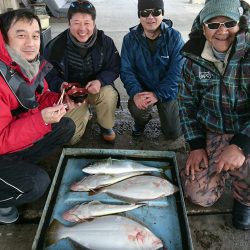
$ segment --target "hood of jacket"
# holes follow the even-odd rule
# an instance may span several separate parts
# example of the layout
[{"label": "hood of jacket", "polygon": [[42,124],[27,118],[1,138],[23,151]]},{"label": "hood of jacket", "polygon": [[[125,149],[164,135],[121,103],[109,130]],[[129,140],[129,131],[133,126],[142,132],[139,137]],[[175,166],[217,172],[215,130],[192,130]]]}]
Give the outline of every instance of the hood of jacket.
[{"label": "hood of jacket", "polygon": [[0,60],[6,64],[9,67],[15,71],[16,71],[22,76],[26,79],[28,80],[28,78],[27,77],[23,75],[21,68],[15,61],[13,61],[8,52],[6,48],[5,42],[1,32],[0,33]]},{"label": "hood of jacket", "polygon": [[[203,65],[208,64],[210,62],[204,63],[206,60],[201,57],[201,54],[204,48],[206,40],[205,36],[198,31],[197,31],[194,36],[191,37],[185,44],[181,52],[183,56],[197,62],[201,62]],[[236,36],[233,43],[231,51],[229,56],[229,60],[233,60],[238,61],[242,59],[247,56],[248,56],[250,48],[250,34],[247,32],[246,34],[244,31],[240,31]]]}]

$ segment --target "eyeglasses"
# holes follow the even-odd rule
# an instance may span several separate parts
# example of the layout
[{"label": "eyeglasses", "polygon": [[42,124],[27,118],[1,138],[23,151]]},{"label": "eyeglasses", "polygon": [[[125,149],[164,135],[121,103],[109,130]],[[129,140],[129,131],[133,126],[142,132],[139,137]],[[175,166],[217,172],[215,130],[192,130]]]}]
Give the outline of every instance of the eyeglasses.
[{"label": "eyeglasses", "polygon": [[238,23],[239,22],[232,20],[230,21],[229,21],[222,23],[217,22],[209,23],[204,23],[205,26],[209,28],[208,29],[214,30],[219,29],[219,28],[222,24],[225,28],[229,29],[232,28],[234,28]]},{"label": "eyeglasses", "polygon": [[141,17],[149,17],[150,14],[152,14],[152,16],[158,16],[162,14],[162,9],[144,9],[146,10],[141,10],[139,13]]},{"label": "eyeglasses", "polygon": [[93,8],[93,6],[90,2],[86,1],[80,2],[78,1],[74,1],[76,2],[73,2],[70,4],[70,8],[76,8],[89,9]]}]

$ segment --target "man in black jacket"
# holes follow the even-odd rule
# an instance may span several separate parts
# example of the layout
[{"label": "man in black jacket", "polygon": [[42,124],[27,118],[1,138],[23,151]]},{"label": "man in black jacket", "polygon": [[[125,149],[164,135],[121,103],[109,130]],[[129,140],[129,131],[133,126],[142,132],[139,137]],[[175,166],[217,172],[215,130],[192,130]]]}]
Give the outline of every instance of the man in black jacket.
[{"label": "man in black jacket", "polygon": [[77,109],[71,111],[67,115],[75,121],[77,129],[75,134],[71,141],[72,145],[79,141],[85,130],[89,117],[88,105],[90,104],[96,107],[97,120],[100,126],[102,137],[106,142],[114,142],[116,136],[113,130],[115,115],[115,111],[118,99],[118,94],[114,87],[114,81],[119,77],[120,57],[112,39],[105,35],[103,31],[97,29],[95,24],[96,14],[95,6],[88,1],[76,1],[71,4],[67,14],[69,23],[69,28],[60,34],[55,38],[46,46],[44,54],[45,58],[53,64],[54,69],[46,78],[49,84],[50,89],[54,91],[60,92],[65,85],[76,82],[87,89],[88,95],[86,102]]}]

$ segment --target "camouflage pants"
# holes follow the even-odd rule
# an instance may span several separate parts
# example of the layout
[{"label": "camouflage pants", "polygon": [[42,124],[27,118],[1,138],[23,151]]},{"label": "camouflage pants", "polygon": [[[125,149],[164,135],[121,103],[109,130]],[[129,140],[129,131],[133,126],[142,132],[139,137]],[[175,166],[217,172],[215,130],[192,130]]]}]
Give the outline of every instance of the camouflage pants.
[{"label": "camouflage pants", "polygon": [[183,186],[185,196],[192,202],[201,206],[206,207],[213,205],[221,196],[225,188],[225,182],[228,177],[232,177],[232,189],[233,197],[240,202],[250,207],[250,157],[248,156],[245,162],[242,167],[234,171],[222,172],[218,174],[216,172],[216,165],[215,161],[221,153],[224,147],[228,145],[233,135],[227,134],[222,135],[214,134],[207,134],[207,151],[209,164],[207,168],[195,173],[195,180],[192,181],[191,176],[186,176],[184,169],[181,170],[180,174]]}]

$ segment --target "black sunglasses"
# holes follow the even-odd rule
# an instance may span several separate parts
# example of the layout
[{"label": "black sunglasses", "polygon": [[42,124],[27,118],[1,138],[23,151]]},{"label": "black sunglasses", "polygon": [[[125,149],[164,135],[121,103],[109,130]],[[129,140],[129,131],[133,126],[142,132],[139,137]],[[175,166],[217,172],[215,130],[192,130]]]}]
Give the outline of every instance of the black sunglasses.
[{"label": "black sunglasses", "polygon": [[238,23],[237,21],[231,20],[232,21],[228,21],[223,23],[216,22],[208,23],[204,23],[205,26],[209,28],[208,29],[214,30],[219,29],[219,28],[222,24],[224,27],[229,29],[235,27]]},{"label": "black sunglasses", "polygon": [[75,1],[74,3],[73,1],[70,5],[71,8],[77,8],[88,9],[92,9],[93,7],[93,6],[90,2],[86,1],[82,2]]},{"label": "black sunglasses", "polygon": [[141,10],[139,13],[141,17],[148,17],[151,13],[152,15],[153,16],[158,16],[162,14],[162,9],[144,9],[146,10]]}]

